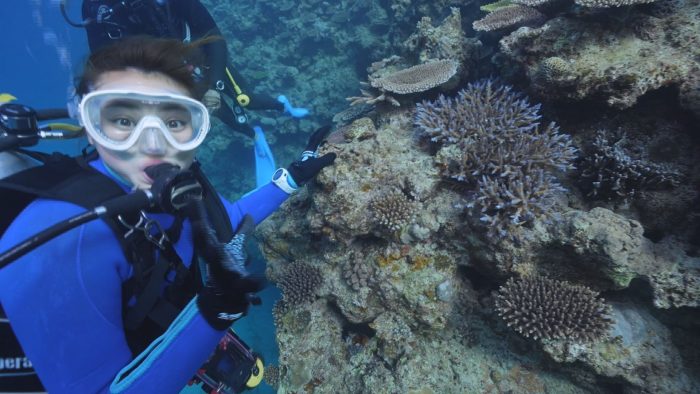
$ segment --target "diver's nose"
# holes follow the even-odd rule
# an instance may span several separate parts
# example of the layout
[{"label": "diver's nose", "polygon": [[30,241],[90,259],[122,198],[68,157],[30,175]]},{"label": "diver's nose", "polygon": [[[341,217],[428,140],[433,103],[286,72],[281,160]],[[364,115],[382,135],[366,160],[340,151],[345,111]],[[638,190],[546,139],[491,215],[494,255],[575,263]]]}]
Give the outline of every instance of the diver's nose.
[{"label": "diver's nose", "polygon": [[167,142],[160,129],[154,127],[150,127],[145,129],[142,134],[139,138],[139,143],[140,151],[145,154],[152,155],[165,155],[167,147]]}]

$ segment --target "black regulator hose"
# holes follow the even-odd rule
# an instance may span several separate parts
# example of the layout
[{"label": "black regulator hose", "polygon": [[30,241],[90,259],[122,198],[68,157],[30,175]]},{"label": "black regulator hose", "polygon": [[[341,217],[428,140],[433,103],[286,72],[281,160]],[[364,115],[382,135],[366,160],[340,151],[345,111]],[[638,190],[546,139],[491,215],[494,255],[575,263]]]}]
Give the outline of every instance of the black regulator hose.
[{"label": "black regulator hose", "polygon": [[113,217],[117,215],[133,212],[155,205],[165,212],[173,213],[187,205],[191,202],[202,198],[202,189],[194,176],[188,171],[181,171],[179,167],[165,163],[147,168],[146,172],[155,180],[150,190],[137,190],[129,194],[111,199],[99,206],[60,222],[26,239],[20,243],[0,254],[0,269],[39,246],[61,234],[92,220],[102,217]]},{"label": "black regulator hose", "polygon": [[127,195],[114,198],[91,210],[77,215],[60,222],[28,238],[0,255],[0,269],[39,246],[63,233],[99,217],[116,215],[135,211],[150,206],[153,200],[153,196],[150,191],[138,190]]}]

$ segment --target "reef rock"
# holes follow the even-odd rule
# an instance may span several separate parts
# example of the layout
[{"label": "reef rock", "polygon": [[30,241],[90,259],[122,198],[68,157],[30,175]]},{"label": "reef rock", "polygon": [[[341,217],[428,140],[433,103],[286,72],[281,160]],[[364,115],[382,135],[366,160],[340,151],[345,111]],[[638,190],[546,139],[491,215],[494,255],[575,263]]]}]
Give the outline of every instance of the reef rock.
[{"label": "reef rock", "polygon": [[635,277],[645,280],[652,287],[654,295],[654,305],[659,308],[665,308],[689,306],[695,307],[700,306],[700,258],[687,256],[681,246],[669,241],[654,243],[644,237],[642,227],[639,222],[625,218],[603,208],[595,208],[588,212],[573,211],[564,215],[562,220],[552,225],[552,235],[556,240],[553,244],[565,251],[573,265],[579,265],[579,269],[588,273],[592,270],[604,277],[612,288],[626,288]]},{"label": "reef rock", "polygon": [[545,341],[543,347],[557,362],[581,362],[594,370],[597,374],[613,379],[622,379],[631,385],[630,392],[649,393],[693,393],[692,383],[684,371],[682,361],[673,343],[670,330],[663,325],[645,310],[630,304],[613,304],[613,319],[615,323],[612,328],[610,338],[604,341],[590,342]]},{"label": "reef rock", "polygon": [[535,29],[523,27],[503,38],[500,43],[502,52],[513,61],[523,67],[534,91],[542,97],[552,101],[563,100],[573,101],[584,100],[601,101],[612,107],[621,109],[631,107],[644,93],[668,86],[681,87],[682,102],[691,110],[697,111],[698,84],[687,80],[689,75],[698,75],[697,59],[700,54],[700,21],[697,17],[700,7],[699,0],[675,1],[673,12],[651,15],[642,13],[639,9],[630,9],[625,13],[607,10],[597,11],[586,18],[570,16],[561,16],[550,20],[542,27]]}]

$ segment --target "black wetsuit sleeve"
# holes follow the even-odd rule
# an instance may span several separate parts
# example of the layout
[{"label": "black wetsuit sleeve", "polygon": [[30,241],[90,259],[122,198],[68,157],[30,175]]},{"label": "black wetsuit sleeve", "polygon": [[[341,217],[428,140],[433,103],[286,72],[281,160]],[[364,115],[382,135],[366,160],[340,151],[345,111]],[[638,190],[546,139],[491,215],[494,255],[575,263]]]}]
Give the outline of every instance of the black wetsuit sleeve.
[{"label": "black wetsuit sleeve", "polygon": [[[228,94],[235,98],[229,79],[225,72],[228,63],[228,68],[239,87],[250,97],[251,102],[245,109],[260,110],[284,110],[284,106],[273,97],[256,93],[247,85],[244,79],[233,65],[228,62],[228,54],[225,39],[220,39],[204,46],[205,56],[206,54],[209,70],[210,87],[215,88],[217,81],[222,80],[227,86]],[[193,40],[210,35],[224,37],[213,18],[204,5],[198,0],[181,0],[175,4],[177,15],[181,15],[190,27]]]},{"label": "black wetsuit sleeve", "polygon": [[85,0],[82,4],[82,17],[84,21],[92,21],[92,23],[88,23],[85,27],[88,41],[89,48],[91,53],[114,41],[107,36],[107,32],[103,24],[93,23],[97,16],[97,12],[99,3],[97,3]]},{"label": "black wetsuit sleeve", "polygon": [[225,68],[228,57],[226,43],[213,18],[204,5],[198,0],[181,0],[173,2],[173,9],[174,13],[185,21],[190,28],[191,36],[193,40],[199,39],[208,36],[218,36],[223,38],[216,40],[203,46],[207,61],[208,72],[207,72],[211,87],[215,89],[217,81],[225,79]]}]

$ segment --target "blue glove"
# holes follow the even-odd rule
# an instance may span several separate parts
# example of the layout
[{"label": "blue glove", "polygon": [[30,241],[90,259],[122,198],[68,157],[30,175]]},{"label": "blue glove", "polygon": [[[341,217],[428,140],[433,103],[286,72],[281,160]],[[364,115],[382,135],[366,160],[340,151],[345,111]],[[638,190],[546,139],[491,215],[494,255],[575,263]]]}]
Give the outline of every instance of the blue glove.
[{"label": "blue glove", "polygon": [[293,107],[285,95],[280,95],[277,97],[277,101],[283,104],[285,113],[289,113],[292,117],[297,118],[301,118],[307,116],[310,112],[308,109],[300,107]]}]

